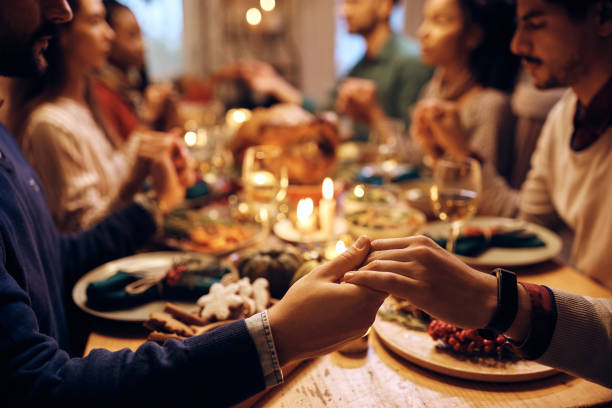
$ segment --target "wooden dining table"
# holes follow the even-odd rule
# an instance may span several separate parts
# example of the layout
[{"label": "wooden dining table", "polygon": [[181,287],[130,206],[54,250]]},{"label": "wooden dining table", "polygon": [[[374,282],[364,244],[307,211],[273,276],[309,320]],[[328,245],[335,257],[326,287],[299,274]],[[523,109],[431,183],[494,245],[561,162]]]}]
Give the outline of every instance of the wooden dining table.
[{"label": "wooden dining table", "polygon": [[[368,339],[368,351],[356,356],[346,355],[336,352],[311,360],[303,362],[286,374],[284,383],[244,402],[239,406],[291,408],[309,407],[334,408],[339,407],[509,407],[577,407],[612,406],[612,390],[590,382],[561,373],[545,379],[519,383],[492,383],[459,379],[435,373],[408,362],[385,347],[377,335],[373,332]],[[521,281],[543,284],[555,288],[593,297],[612,298],[612,292],[569,267],[552,262],[515,269]],[[99,321],[94,327],[89,338],[85,354],[96,348],[103,348],[114,351],[127,347],[136,350],[145,340],[147,332],[143,327]]]}]

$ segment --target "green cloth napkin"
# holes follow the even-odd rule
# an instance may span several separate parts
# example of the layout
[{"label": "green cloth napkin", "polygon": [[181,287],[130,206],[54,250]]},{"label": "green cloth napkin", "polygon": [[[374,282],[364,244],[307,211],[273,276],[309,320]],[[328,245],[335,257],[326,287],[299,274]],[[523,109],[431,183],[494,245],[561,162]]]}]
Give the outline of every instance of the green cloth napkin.
[{"label": "green cloth napkin", "polygon": [[120,310],[134,307],[157,300],[163,300],[196,301],[199,297],[207,293],[213,284],[220,281],[221,277],[230,271],[229,267],[223,266],[221,264],[213,263],[201,269],[185,271],[175,285],[168,285],[164,279],[160,285],[154,285],[142,293],[130,294],[124,290],[127,285],[142,279],[142,277],[119,270],[113,275],[105,280],[90,283],[86,289],[87,299],[87,306],[94,310],[107,311]]},{"label": "green cloth napkin", "polygon": [[[477,257],[491,247],[510,248],[534,248],[546,246],[545,244],[536,234],[522,233],[500,233],[491,235],[490,241],[483,235],[478,235],[460,236],[457,240],[454,253],[464,256],[471,257]],[[444,248],[446,248],[447,238],[437,238],[431,237],[437,244]]]}]

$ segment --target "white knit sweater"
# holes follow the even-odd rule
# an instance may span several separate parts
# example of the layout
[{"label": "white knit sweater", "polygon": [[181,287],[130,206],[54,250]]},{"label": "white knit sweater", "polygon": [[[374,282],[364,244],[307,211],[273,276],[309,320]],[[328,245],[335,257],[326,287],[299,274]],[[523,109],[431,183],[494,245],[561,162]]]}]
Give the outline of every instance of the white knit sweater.
[{"label": "white knit sweater", "polygon": [[593,145],[579,152],[573,151],[570,147],[577,97],[572,91],[568,91],[551,112],[543,128],[538,144],[531,161],[531,169],[520,192],[511,189],[494,174],[487,174],[483,177],[484,187],[484,199],[497,215],[514,216],[520,208],[521,217],[531,220],[547,221],[559,217],[574,233],[574,240],[572,250],[572,263],[577,269],[612,289],[612,258],[609,252],[612,247],[612,126]]}]

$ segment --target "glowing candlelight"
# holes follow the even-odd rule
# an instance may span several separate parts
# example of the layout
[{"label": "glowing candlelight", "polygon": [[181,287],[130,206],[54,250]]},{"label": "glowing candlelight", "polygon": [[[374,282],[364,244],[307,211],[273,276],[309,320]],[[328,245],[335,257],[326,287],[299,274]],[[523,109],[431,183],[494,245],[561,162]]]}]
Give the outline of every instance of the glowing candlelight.
[{"label": "glowing candlelight", "polygon": [[347,250],[345,242],[339,239],[336,243],[330,242],[325,246],[324,251],[324,256],[326,260],[331,260],[335,258]]},{"label": "glowing candlelight", "polygon": [[194,147],[197,142],[197,134],[193,131],[187,131],[184,136],[185,144],[190,147]]},{"label": "glowing candlelight", "polygon": [[347,250],[346,244],[341,240],[339,240],[336,244],[336,255],[339,255],[343,253]]},{"label": "glowing candlelight", "polygon": [[310,197],[305,199],[301,199],[298,203],[297,210],[297,228],[300,232],[305,233],[310,233],[316,229],[316,218],[314,215],[314,202]]},{"label": "glowing candlelight", "polygon": [[321,228],[324,231],[328,234],[332,233],[334,229],[334,224],[336,204],[334,197],[334,186],[332,178],[325,178],[322,185],[322,193],[323,199],[320,200],[319,205],[319,220]]}]

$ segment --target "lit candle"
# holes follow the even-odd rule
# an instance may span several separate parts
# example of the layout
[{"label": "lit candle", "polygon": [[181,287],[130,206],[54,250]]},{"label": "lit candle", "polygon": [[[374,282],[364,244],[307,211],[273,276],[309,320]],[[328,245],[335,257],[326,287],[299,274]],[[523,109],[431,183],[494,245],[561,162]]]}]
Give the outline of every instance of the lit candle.
[{"label": "lit candle", "polygon": [[331,178],[325,178],[322,185],[322,193],[323,197],[319,203],[319,220],[321,228],[327,235],[333,233],[336,206],[336,202],[334,198],[334,185]]},{"label": "lit candle", "polygon": [[342,240],[338,240],[335,244],[331,242],[326,245],[325,248],[324,252],[324,256],[326,260],[331,260],[335,258],[346,251],[347,249],[346,245]]},{"label": "lit candle", "polygon": [[314,201],[310,198],[306,198],[308,199],[303,199],[298,202],[297,211],[297,229],[302,233],[309,233],[313,232],[316,228],[316,218],[314,214]]}]

